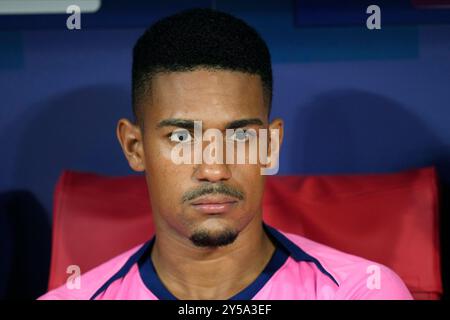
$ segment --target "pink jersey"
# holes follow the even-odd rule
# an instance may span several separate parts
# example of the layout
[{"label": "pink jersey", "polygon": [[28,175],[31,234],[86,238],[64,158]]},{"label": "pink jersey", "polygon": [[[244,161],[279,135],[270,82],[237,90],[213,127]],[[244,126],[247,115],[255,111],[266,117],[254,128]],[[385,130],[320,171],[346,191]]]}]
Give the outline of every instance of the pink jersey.
[{"label": "pink jersey", "polygon": [[[352,255],[344,253],[297,235],[283,233],[269,226],[263,225],[266,231],[276,245],[276,249],[271,259],[261,274],[245,289],[230,299],[237,300],[274,300],[335,299],[339,300],[350,299],[413,299],[402,280],[390,269],[377,263]],[[70,289],[65,285],[47,293],[38,299],[148,299],[152,300],[165,299],[176,299],[163,284],[157,275],[150,257],[151,249],[155,238],[118,256],[82,275],[80,280],[80,288]]]}]

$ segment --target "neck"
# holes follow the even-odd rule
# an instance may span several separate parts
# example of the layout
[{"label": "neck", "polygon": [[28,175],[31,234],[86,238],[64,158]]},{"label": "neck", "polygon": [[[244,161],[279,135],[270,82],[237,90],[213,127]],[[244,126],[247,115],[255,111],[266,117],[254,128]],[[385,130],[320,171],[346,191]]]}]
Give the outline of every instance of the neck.
[{"label": "neck", "polygon": [[159,277],[168,290],[179,299],[227,299],[241,291],[256,279],[269,261],[274,251],[275,247],[264,231],[261,220],[255,218],[239,235],[233,243],[226,246],[214,248],[200,248],[192,244],[189,239],[183,238],[170,232],[156,232],[156,238],[151,256],[154,265]]}]

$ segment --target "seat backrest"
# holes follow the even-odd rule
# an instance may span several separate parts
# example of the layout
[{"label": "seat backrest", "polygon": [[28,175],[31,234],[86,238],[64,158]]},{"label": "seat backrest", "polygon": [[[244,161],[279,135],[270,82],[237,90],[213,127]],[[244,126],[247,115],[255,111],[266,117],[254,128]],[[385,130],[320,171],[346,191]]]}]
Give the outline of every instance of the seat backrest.
[{"label": "seat backrest", "polygon": [[[340,250],[384,264],[397,272],[417,299],[438,299],[442,293],[438,223],[438,198],[436,169],[431,167],[396,173],[360,175],[268,176],[263,203],[264,219],[268,224],[287,232],[295,233]],[[64,283],[68,277],[67,270],[68,265],[77,265],[84,272],[150,238],[154,231],[150,204],[144,176],[110,177],[87,173],[64,171],[57,184],[54,199],[52,254],[49,283],[49,290]]]}]

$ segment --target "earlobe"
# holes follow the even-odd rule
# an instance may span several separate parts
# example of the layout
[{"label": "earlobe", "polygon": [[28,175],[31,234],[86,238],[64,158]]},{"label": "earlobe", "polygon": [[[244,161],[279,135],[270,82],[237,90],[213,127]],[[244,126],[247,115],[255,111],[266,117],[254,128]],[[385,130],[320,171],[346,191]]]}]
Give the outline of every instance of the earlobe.
[{"label": "earlobe", "polygon": [[127,119],[120,119],[117,125],[116,133],[123,152],[132,170],[139,172],[141,172],[145,170],[143,149],[142,144],[142,136],[140,128],[136,125],[132,123]]},{"label": "earlobe", "polygon": [[138,172],[143,172],[145,169],[145,167],[143,162],[143,158],[139,158],[134,155],[132,160],[128,160],[129,162],[130,167],[135,171]]}]

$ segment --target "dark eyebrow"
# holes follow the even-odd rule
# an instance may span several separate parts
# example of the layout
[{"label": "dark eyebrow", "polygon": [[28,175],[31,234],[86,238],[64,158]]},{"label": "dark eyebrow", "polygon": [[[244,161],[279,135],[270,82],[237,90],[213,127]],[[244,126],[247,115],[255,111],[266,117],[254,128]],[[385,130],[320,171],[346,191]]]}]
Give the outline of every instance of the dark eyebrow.
[{"label": "dark eyebrow", "polygon": [[257,118],[250,118],[248,119],[242,119],[233,121],[226,126],[226,129],[235,129],[240,128],[251,125],[258,125],[262,126],[264,125],[263,121]]},{"label": "dark eyebrow", "polygon": [[165,119],[158,123],[157,127],[158,129],[160,128],[169,126],[182,128],[187,129],[194,129],[194,121],[192,120],[180,119],[176,119],[170,118],[172,119]]},{"label": "dark eyebrow", "polygon": [[[194,130],[194,120],[172,118],[169,119],[165,119],[158,123],[157,128],[168,127],[168,126]],[[250,118],[246,119],[242,119],[233,121],[229,123],[226,127],[226,129],[235,129],[240,128],[251,125],[258,125],[262,126],[264,125],[263,121],[257,118]]]}]

